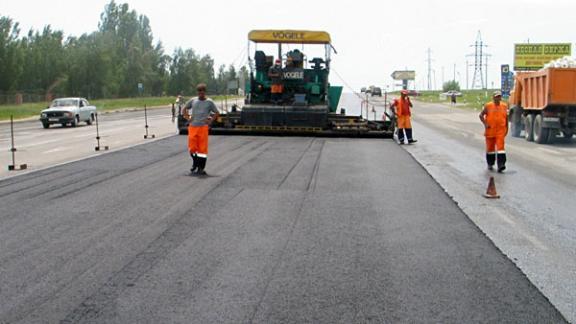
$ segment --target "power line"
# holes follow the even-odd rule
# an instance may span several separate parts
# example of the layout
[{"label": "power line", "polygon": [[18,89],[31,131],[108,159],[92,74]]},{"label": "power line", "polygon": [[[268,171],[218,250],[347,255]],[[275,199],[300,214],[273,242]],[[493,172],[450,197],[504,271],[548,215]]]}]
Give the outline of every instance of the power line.
[{"label": "power line", "polygon": [[430,48],[428,48],[427,53],[427,63],[428,67],[427,79],[427,88],[429,91],[432,90],[432,61],[431,54],[432,52]]}]

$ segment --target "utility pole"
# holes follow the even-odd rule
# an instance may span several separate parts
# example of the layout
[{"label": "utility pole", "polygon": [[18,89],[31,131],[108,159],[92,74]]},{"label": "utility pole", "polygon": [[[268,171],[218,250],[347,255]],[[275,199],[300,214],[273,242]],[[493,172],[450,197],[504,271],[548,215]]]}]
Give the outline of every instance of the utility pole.
[{"label": "utility pole", "polygon": [[444,70],[444,66],[442,66],[441,69],[441,73],[442,89],[444,86],[445,81]]},{"label": "utility pole", "polygon": [[432,90],[432,61],[431,54],[432,52],[430,48],[428,48],[427,53],[427,62],[428,66],[427,81],[427,88],[429,91]]},{"label": "utility pole", "polygon": [[[485,53],[484,49],[488,46],[484,44],[482,40],[480,31],[478,31],[477,37],[476,41],[474,45],[470,45],[470,47],[474,47],[474,54],[470,54],[466,56],[474,56],[474,72],[472,80],[472,84],[471,88],[474,89],[479,87],[485,89],[486,89],[488,85],[487,78],[487,62],[487,58],[491,55],[486,53]],[[486,71],[483,71],[483,69],[486,63]],[[486,81],[484,78],[484,73],[486,77]]]},{"label": "utility pole", "polygon": [[466,88],[468,91],[469,87],[469,81],[468,83],[469,77],[468,72],[469,64],[468,60],[466,60]]}]

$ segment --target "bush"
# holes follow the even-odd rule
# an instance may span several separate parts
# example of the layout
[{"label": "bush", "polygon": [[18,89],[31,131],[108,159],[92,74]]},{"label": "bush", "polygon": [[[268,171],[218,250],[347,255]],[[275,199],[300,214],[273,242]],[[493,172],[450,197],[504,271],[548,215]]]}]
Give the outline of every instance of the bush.
[{"label": "bush", "polygon": [[450,80],[452,81],[448,81],[443,84],[443,91],[446,92],[451,90],[460,91],[460,86],[458,82],[454,80]]}]

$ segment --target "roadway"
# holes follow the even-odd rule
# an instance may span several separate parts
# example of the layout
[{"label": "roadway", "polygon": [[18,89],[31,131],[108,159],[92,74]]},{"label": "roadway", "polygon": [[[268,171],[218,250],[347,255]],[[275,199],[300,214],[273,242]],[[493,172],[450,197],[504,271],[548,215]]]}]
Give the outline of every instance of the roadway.
[{"label": "roadway", "polygon": [[[186,137],[172,135],[140,145],[25,174],[0,181],[0,279],[0,323],[161,322],[478,322],[563,323],[565,319],[547,299],[554,301],[538,281],[535,286],[518,267],[523,265],[498,238],[499,231],[527,234],[526,229],[518,226],[503,227],[495,215],[478,220],[474,200],[485,210],[505,209],[511,195],[504,179],[522,173],[511,154],[510,172],[496,180],[502,200],[488,202],[477,197],[484,191],[486,175],[481,164],[474,162],[478,139],[470,141],[463,162],[446,154],[459,141],[449,137],[439,143],[442,133],[427,125],[419,106],[415,111],[415,133],[420,141],[417,145],[401,147],[389,140],[250,137],[213,136],[207,171],[213,176],[203,179],[186,176],[190,161],[185,151]],[[471,191],[472,206],[462,206],[459,193],[451,193],[442,179],[451,179]],[[575,237],[570,228],[551,234]],[[550,249],[549,240],[533,240]],[[550,276],[559,286],[571,284]],[[516,242],[520,250],[530,240]],[[524,257],[545,257],[545,252]],[[559,210],[555,219],[568,215]]]},{"label": "roadway", "polygon": [[[507,171],[503,174],[487,171],[485,165],[483,128],[478,118],[479,110],[475,111],[441,104],[428,104],[415,101],[413,121],[414,133],[419,142],[415,145],[404,147],[434,178],[470,218],[528,277],[571,322],[576,322],[576,236],[576,220],[573,216],[576,209],[574,194],[576,190],[576,139],[567,140],[558,136],[553,144],[543,145],[528,142],[521,138],[507,137]],[[497,190],[502,197],[498,200],[487,200],[480,196],[486,191],[489,176],[494,176]],[[375,99],[374,104],[382,104],[381,100]]]},{"label": "roadway", "polygon": [[[94,150],[97,145],[95,124],[89,126],[84,123],[75,128],[53,125],[48,129],[44,129],[36,117],[27,120],[15,122],[14,126],[16,154],[16,165],[27,164],[29,170],[13,172],[9,172],[7,166],[12,164],[10,126],[6,121],[0,122],[0,179],[49,167],[57,164],[99,155],[106,152],[98,152]],[[100,112],[99,117],[100,148],[108,146],[110,150],[117,150],[151,141],[151,139],[143,139],[146,132],[145,114],[143,108],[131,108],[112,112]],[[171,118],[171,106],[167,105],[163,107],[156,107],[147,110],[148,118],[148,134],[153,136],[157,139],[176,134],[176,127]],[[228,101],[226,107],[230,106],[233,102],[240,103],[238,99]],[[216,102],[220,109],[224,108],[224,102]]]}]

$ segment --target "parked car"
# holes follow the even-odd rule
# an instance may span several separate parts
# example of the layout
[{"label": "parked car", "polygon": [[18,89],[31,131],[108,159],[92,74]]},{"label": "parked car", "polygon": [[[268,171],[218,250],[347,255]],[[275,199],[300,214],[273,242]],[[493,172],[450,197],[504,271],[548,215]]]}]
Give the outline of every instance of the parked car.
[{"label": "parked car", "polygon": [[362,87],[361,89],[361,93],[365,93],[367,89],[366,87]]},{"label": "parked car", "polygon": [[373,96],[382,96],[382,91],[380,87],[376,87],[372,88],[371,96],[372,95]]},{"label": "parked car", "polygon": [[40,120],[44,128],[48,128],[53,124],[60,124],[64,127],[68,125],[75,127],[81,122],[86,122],[87,125],[91,125],[95,118],[96,112],[96,107],[92,105],[84,98],[60,98],[52,101],[52,102],[48,108],[41,111]]}]

